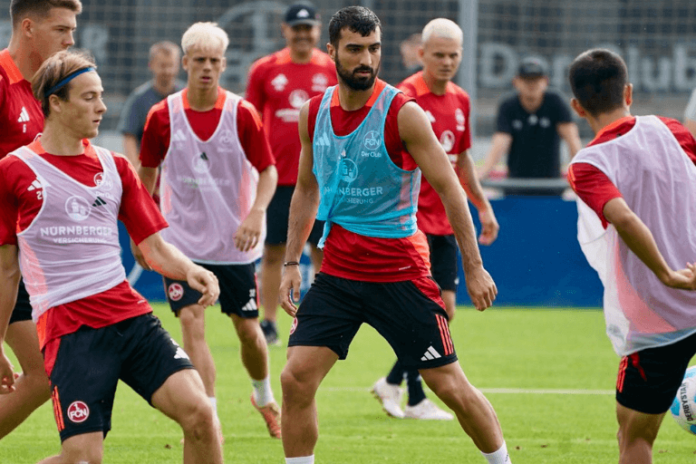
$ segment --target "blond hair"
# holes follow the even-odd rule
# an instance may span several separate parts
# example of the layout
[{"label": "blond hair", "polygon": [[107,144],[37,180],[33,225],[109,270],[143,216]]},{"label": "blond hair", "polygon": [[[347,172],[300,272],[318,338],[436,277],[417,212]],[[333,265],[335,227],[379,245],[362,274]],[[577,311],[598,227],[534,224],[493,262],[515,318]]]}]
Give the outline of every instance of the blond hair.
[{"label": "blond hair", "polygon": [[64,101],[68,101],[69,97],[70,82],[48,95],[46,95],[47,92],[67,77],[77,72],[90,67],[96,69],[96,65],[92,56],[86,51],[75,50],[67,51],[58,52],[47,59],[43,63],[32,79],[32,90],[35,98],[40,102],[44,116],[48,117],[50,110],[50,106],[49,99],[50,95],[54,95]]},{"label": "blond hair", "polygon": [[422,34],[422,41],[424,45],[433,37],[436,37],[455,40],[461,44],[463,41],[463,33],[461,28],[454,22],[445,18],[437,18],[430,21],[424,28]]},{"label": "blond hair", "polygon": [[189,49],[195,46],[202,48],[217,48],[219,45],[225,51],[229,44],[229,38],[226,32],[214,22],[197,22],[188,28],[182,37],[182,48],[185,55]]}]

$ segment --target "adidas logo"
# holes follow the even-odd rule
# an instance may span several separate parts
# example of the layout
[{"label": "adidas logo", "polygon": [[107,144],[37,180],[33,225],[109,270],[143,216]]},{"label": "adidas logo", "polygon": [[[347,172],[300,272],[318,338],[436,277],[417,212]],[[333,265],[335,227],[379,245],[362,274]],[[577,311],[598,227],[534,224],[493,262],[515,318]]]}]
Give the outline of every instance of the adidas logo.
[{"label": "adidas logo", "polygon": [[28,188],[27,190],[30,191],[38,190],[43,188],[41,182],[37,179],[32,182],[32,183]]},{"label": "adidas logo", "polygon": [[182,142],[186,141],[186,137],[185,136],[181,130],[177,130],[172,136],[172,141],[175,142]]},{"label": "adidas logo", "polygon": [[425,361],[432,360],[439,358],[441,358],[441,355],[431,346],[430,346],[421,359],[421,361]]},{"label": "adidas logo", "polygon": [[174,359],[190,359],[186,352],[180,347],[178,347],[174,357]]},{"label": "adidas logo", "polygon": [[18,121],[20,123],[25,123],[30,121],[30,118],[28,113],[25,107],[22,107]]},{"label": "adidas logo", "polygon": [[201,159],[205,161],[209,161],[209,160],[205,152],[203,152],[200,156]]},{"label": "adidas logo", "polygon": [[106,205],[106,204],[105,200],[98,196],[95,201],[92,205],[92,207],[96,207],[104,205]]},{"label": "adidas logo", "polygon": [[242,307],[242,311],[254,311],[258,310],[257,303],[256,305],[256,300],[253,298],[249,300],[249,301],[246,305]]},{"label": "adidas logo", "polygon": [[317,146],[329,147],[330,145],[330,141],[326,133],[322,133],[318,138],[316,141]]}]

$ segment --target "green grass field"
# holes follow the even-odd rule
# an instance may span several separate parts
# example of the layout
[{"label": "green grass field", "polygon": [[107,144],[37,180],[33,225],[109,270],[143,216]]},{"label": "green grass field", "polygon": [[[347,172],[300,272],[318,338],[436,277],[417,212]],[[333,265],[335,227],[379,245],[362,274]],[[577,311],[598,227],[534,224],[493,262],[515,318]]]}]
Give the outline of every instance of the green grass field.
[{"label": "green grass field", "polygon": [[[459,358],[470,380],[484,391],[498,412],[513,462],[532,464],[550,463],[581,464],[618,462],[613,390],[618,362],[605,335],[602,313],[595,310],[493,309],[481,314],[470,308],[461,308],[451,326]],[[485,463],[456,422],[429,422],[389,419],[368,391],[377,378],[386,375],[395,358],[390,348],[370,327],[364,325],[352,345],[348,360],[338,363],[319,389],[320,438],[316,451],[317,463],[346,464],[373,463]],[[248,402],[252,388],[239,359],[238,342],[231,323],[213,307],[208,314],[207,337],[217,363],[219,412],[226,441],[224,448],[226,463],[284,463],[281,443],[268,437],[261,418]],[[122,383],[117,394],[111,431],[105,443],[105,462],[117,464],[180,463],[182,458],[179,427],[151,407]],[[0,444],[0,464],[34,463],[59,451],[59,440],[51,410],[48,403]],[[655,464],[696,463],[696,437],[686,434],[667,416],[655,447]],[[285,360],[285,348],[272,348],[271,353],[274,392],[280,400],[279,375]],[[154,308],[174,337],[180,341],[180,327],[165,305],[159,304]],[[283,315],[280,326],[286,339],[290,319]]]}]

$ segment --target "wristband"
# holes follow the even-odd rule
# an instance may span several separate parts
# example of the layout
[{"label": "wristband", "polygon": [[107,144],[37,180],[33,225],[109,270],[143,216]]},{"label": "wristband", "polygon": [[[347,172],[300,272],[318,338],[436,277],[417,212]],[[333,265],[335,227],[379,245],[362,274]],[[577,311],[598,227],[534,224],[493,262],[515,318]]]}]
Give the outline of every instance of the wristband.
[{"label": "wristband", "polygon": [[288,261],[283,263],[283,267],[294,266],[299,266],[300,263],[297,261]]}]

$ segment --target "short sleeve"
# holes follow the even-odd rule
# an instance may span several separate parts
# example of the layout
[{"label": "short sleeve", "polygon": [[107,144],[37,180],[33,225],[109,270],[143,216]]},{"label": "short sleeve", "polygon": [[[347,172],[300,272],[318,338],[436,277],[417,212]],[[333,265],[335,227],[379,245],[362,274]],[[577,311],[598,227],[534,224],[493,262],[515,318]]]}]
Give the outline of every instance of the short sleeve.
[{"label": "short sleeve", "polygon": [[[17,245],[17,238],[16,233],[18,218],[18,199],[11,190],[11,182],[4,181],[0,183],[0,204],[3,206],[0,209],[0,245]],[[10,161],[10,157],[0,161],[0,178],[9,179]]]},{"label": "short sleeve", "polygon": [[265,102],[264,88],[265,80],[263,77],[263,69],[259,62],[258,62],[251,66],[248,78],[248,84],[245,93],[245,99],[250,103],[262,114],[264,110]]},{"label": "short sleeve", "polygon": [[573,122],[570,108],[561,95],[554,92],[547,94],[552,97],[553,109],[553,113],[555,117],[555,124],[561,124]]},{"label": "short sleeve", "polygon": [[250,163],[255,167],[258,172],[262,172],[268,167],[275,164],[275,160],[259,114],[250,102],[243,100],[239,104],[237,115],[238,132],[241,145]]},{"label": "short sleeve", "polygon": [[621,198],[622,196],[615,184],[610,180],[606,174],[596,167],[588,163],[574,163],[569,166],[568,176],[570,184],[573,189],[580,199],[588,205],[598,216],[601,220],[604,227],[608,226],[608,222],[604,216],[603,211],[605,204],[615,198]]},{"label": "short sleeve", "polygon": [[140,160],[143,167],[154,168],[158,167],[164,159],[168,150],[170,137],[169,116],[168,109],[166,105],[167,100],[164,100],[151,108],[146,121],[141,144],[140,155]]},{"label": "short sleeve", "polygon": [[121,113],[117,130],[124,135],[132,135],[137,137],[142,130],[142,126],[139,123],[136,108],[136,102],[138,95],[137,91],[130,94],[125,103]]}]

